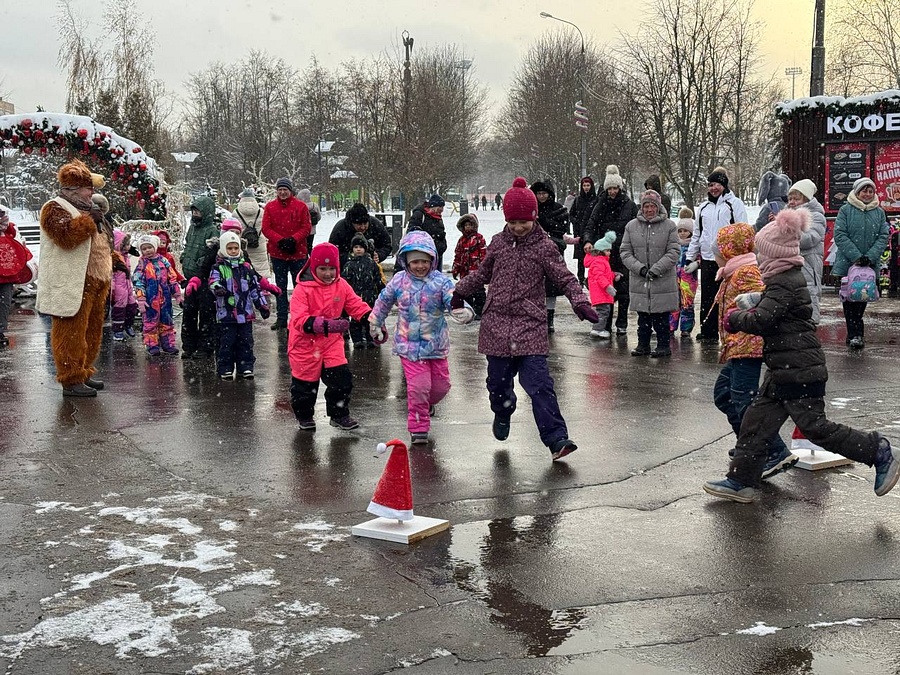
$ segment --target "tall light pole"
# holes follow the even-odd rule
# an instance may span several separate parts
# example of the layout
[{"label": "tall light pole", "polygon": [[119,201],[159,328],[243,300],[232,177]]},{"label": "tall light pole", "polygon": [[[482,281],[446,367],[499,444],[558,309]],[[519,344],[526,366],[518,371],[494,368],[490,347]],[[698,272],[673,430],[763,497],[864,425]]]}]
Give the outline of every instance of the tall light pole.
[{"label": "tall light pole", "polygon": [[[464,116],[467,109],[466,87],[468,72],[474,62],[470,59],[461,59],[453,63],[454,67],[463,71],[462,74],[462,108]],[[467,181],[465,179],[463,189],[463,195],[468,205]]]},{"label": "tall light pole", "polygon": [[813,43],[811,63],[810,96],[819,96],[824,95],[825,61],[824,33],[825,29],[825,6],[826,0],[815,0],[814,27]]},{"label": "tall light pole", "polygon": [[581,131],[582,136],[581,141],[581,152],[580,156],[581,170],[581,174],[579,180],[587,175],[587,110],[584,105],[585,97],[585,79],[586,60],[585,43],[583,33],[577,25],[567,20],[552,15],[546,12],[540,12],[540,17],[556,20],[574,27],[578,32],[581,42],[581,67],[578,77],[581,87],[581,98],[575,105],[575,111],[576,125]]},{"label": "tall light pole", "polygon": [[794,99],[795,97],[795,84],[796,76],[802,74],[802,68],[794,66],[785,69],[785,75],[791,77],[792,81],[792,93],[791,98]]}]

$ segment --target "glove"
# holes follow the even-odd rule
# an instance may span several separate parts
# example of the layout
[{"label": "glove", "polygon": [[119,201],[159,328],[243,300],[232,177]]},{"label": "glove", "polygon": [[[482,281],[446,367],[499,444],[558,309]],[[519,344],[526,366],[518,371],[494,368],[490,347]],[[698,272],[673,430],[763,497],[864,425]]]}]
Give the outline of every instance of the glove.
[{"label": "glove", "polygon": [[617,292],[613,285],[608,285],[605,290],[607,294],[614,298],[616,297],[617,293]]},{"label": "glove", "polygon": [[292,237],[284,237],[278,241],[277,248],[284,253],[290,255],[296,253],[296,240]]},{"label": "glove", "polygon": [[217,284],[211,287],[214,294],[218,297],[223,297],[228,295],[228,290],[222,284]]},{"label": "glove", "polygon": [[139,311],[141,315],[146,315],[147,308],[147,304],[145,298],[138,298],[137,301]]},{"label": "glove", "polygon": [[574,305],[573,309],[578,318],[583,321],[586,320],[592,323],[599,323],[599,317],[597,313],[590,304],[585,304]]},{"label": "glove", "polygon": [[259,310],[260,315],[263,320],[264,320],[268,319],[270,315],[270,311],[268,307],[261,307]]},{"label": "glove", "polygon": [[738,328],[733,327],[732,322],[731,324],[732,315],[742,310],[737,308],[733,308],[726,312],[723,322],[726,332],[731,334],[735,333],[740,332]]},{"label": "glove", "polygon": [[386,327],[375,325],[374,323],[370,323],[369,328],[369,333],[376,345],[377,344],[384,344],[388,338],[388,333]]},{"label": "glove", "polygon": [[451,299],[450,306],[451,310],[461,309],[465,307],[465,302],[463,297],[456,292],[454,292]]},{"label": "glove", "polygon": [[866,267],[871,266],[871,262],[868,256],[862,256],[853,264]]},{"label": "glove", "polygon": [[200,278],[196,277],[192,277],[188,282],[185,288],[185,295],[189,296],[200,288],[201,284]]},{"label": "glove", "polygon": [[640,277],[646,277],[648,273],[648,268],[649,267],[643,266],[639,272]]},{"label": "glove", "polygon": [[345,319],[327,319],[323,317],[310,317],[304,325],[304,331],[308,333],[324,335],[343,334],[349,330],[349,321]]},{"label": "glove", "polygon": [[623,278],[623,274],[619,272],[616,272],[614,275],[614,279],[617,283],[619,281]]},{"label": "glove", "polygon": [[568,245],[575,245],[580,243],[581,238],[573,236],[568,234],[564,234],[563,239],[564,243]]},{"label": "glove", "polygon": [[763,294],[759,292],[752,292],[750,293],[743,293],[736,296],[735,301],[738,309],[747,310],[754,308],[758,305]]},{"label": "glove", "polygon": [[659,275],[651,270],[648,270],[646,276],[647,279],[652,281],[659,278]]},{"label": "glove", "polygon": [[689,275],[693,274],[699,269],[700,265],[699,261],[695,260],[687,264],[684,268],[684,272]]},{"label": "glove", "polygon": [[465,325],[473,321],[474,319],[474,311],[469,306],[465,306],[462,308],[452,309],[450,312],[451,318],[458,323]]},{"label": "glove", "polygon": [[280,288],[276,285],[272,284],[267,278],[261,277],[259,283],[261,290],[265,291],[272,294],[276,296],[280,296],[282,292]]}]

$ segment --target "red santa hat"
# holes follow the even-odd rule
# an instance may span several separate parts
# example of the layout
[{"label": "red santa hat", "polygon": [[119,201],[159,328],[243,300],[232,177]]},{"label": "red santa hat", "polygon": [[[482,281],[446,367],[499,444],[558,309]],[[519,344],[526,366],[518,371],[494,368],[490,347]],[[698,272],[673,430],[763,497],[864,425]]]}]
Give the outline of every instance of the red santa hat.
[{"label": "red santa hat", "polygon": [[414,516],[413,509],[413,498],[407,446],[400,440],[395,439],[378,445],[376,449],[379,454],[383,454],[390,447],[392,451],[369,505],[367,511],[377,516],[404,521],[412,520]]}]

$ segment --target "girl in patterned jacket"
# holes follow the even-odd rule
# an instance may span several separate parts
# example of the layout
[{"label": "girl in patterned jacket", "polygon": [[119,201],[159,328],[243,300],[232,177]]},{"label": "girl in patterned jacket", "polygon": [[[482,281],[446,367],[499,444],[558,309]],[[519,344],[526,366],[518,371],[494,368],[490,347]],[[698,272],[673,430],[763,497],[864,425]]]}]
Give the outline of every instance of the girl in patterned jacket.
[{"label": "girl in patterned jacket", "polygon": [[219,239],[219,254],[209,276],[208,284],[216,299],[216,316],[219,332],[219,346],[217,358],[218,375],[223,380],[234,380],[235,367],[242,378],[251,380],[254,376],[254,362],[252,324],[256,317],[254,307],[259,308],[260,315],[264,320],[270,315],[265,295],[261,292],[260,277],[249,262],[242,255],[240,236],[232,231],[224,231]]},{"label": "girl in patterned jacket", "polygon": [[114,238],[113,273],[111,287],[111,299],[112,303],[111,314],[113,341],[123,341],[128,337],[135,337],[133,322],[139,312],[131,277],[130,260],[132,247],[131,242],[131,235],[116,228],[113,233]]},{"label": "girl in patterned jacket", "polygon": [[[454,286],[453,282],[437,268],[437,249],[432,237],[423,231],[410,231],[400,241],[397,259],[399,269],[378,297],[370,317],[370,331],[376,342],[385,340],[383,324],[392,307],[396,304],[399,310],[392,352],[400,357],[407,383],[408,415],[408,427],[413,445],[427,443],[431,417],[434,413],[434,408],[447,394],[451,386],[447,358],[449,350],[449,337],[445,313],[451,310],[451,303]],[[473,314],[470,309],[453,310],[453,316],[461,322],[471,321]]]},{"label": "girl in patterned jacket", "polygon": [[[761,368],[763,361],[763,337],[742,332],[730,333],[725,330],[725,318],[730,310],[738,307],[738,297],[747,294],[740,302],[752,302],[760,297],[764,287],[754,248],[755,228],[747,223],[737,223],[720,228],[713,251],[720,268],[716,280],[720,284],[715,304],[718,308],[720,343],[720,363],[724,364],[714,386],[714,400],[716,407],[726,415],[736,435],[739,435],[744,414],[758,391]],[[768,456],[762,478],[776,474],[797,462],[798,458],[790,453],[780,436],[776,433],[767,444]]]},{"label": "girl in patterned jacket", "polygon": [[132,279],[139,308],[143,318],[143,340],[149,355],[156,356],[162,352],[173,355],[178,354],[178,350],[175,345],[175,337],[172,300],[181,303],[181,288],[177,281],[177,275],[168,262],[157,250],[160,245],[158,237],[146,234],[137,238],[137,246],[141,256]]}]

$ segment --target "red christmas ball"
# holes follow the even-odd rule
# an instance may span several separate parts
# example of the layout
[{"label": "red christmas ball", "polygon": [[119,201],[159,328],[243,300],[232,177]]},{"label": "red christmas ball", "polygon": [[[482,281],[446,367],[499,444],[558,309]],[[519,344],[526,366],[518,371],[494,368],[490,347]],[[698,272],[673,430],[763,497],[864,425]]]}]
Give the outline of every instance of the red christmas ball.
[{"label": "red christmas ball", "polygon": [[133,153],[137,154],[142,152],[142,150],[139,146],[135,146],[132,150]]},{"label": "red christmas ball", "polygon": [[34,131],[34,138],[37,140],[42,140],[44,136],[44,134],[42,130],[38,129]]},{"label": "red christmas ball", "polygon": [[83,139],[87,137],[88,135],[88,130],[83,128],[79,128],[77,132],[78,136]]},{"label": "red christmas ball", "polygon": [[27,119],[22,120],[20,124],[23,128],[27,129],[31,127],[33,123],[31,119],[25,118]]},{"label": "red christmas ball", "polygon": [[100,137],[105,139],[107,136],[107,132],[103,131],[99,132],[99,134]]},{"label": "red christmas ball", "polygon": [[47,148],[45,147],[41,147],[40,150],[40,154],[42,155],[46,155],[47,153]]},{"label": "red christmas ball", "polygon": [[147,167],[146,163],[142,162],[140,162],[138,166],[141,171],[146,171]]},{"label": "red christmas ball", "polygon": [[147,191],[150,196],[154,195],[155,191],[155,187],[153,184],[149,184],[147,188]]},{"label": "red christmas ball", "polygon": [[23,148],[24,153],[27,155],[33,154],[32,153],[33,149],[31,146],[27,146]]},{"label": "red christmas ball", "polygon": [[18,144],[19,140],[19,136],[15,134],[13,134],[10,139],[11,143],[14,144]]}]

